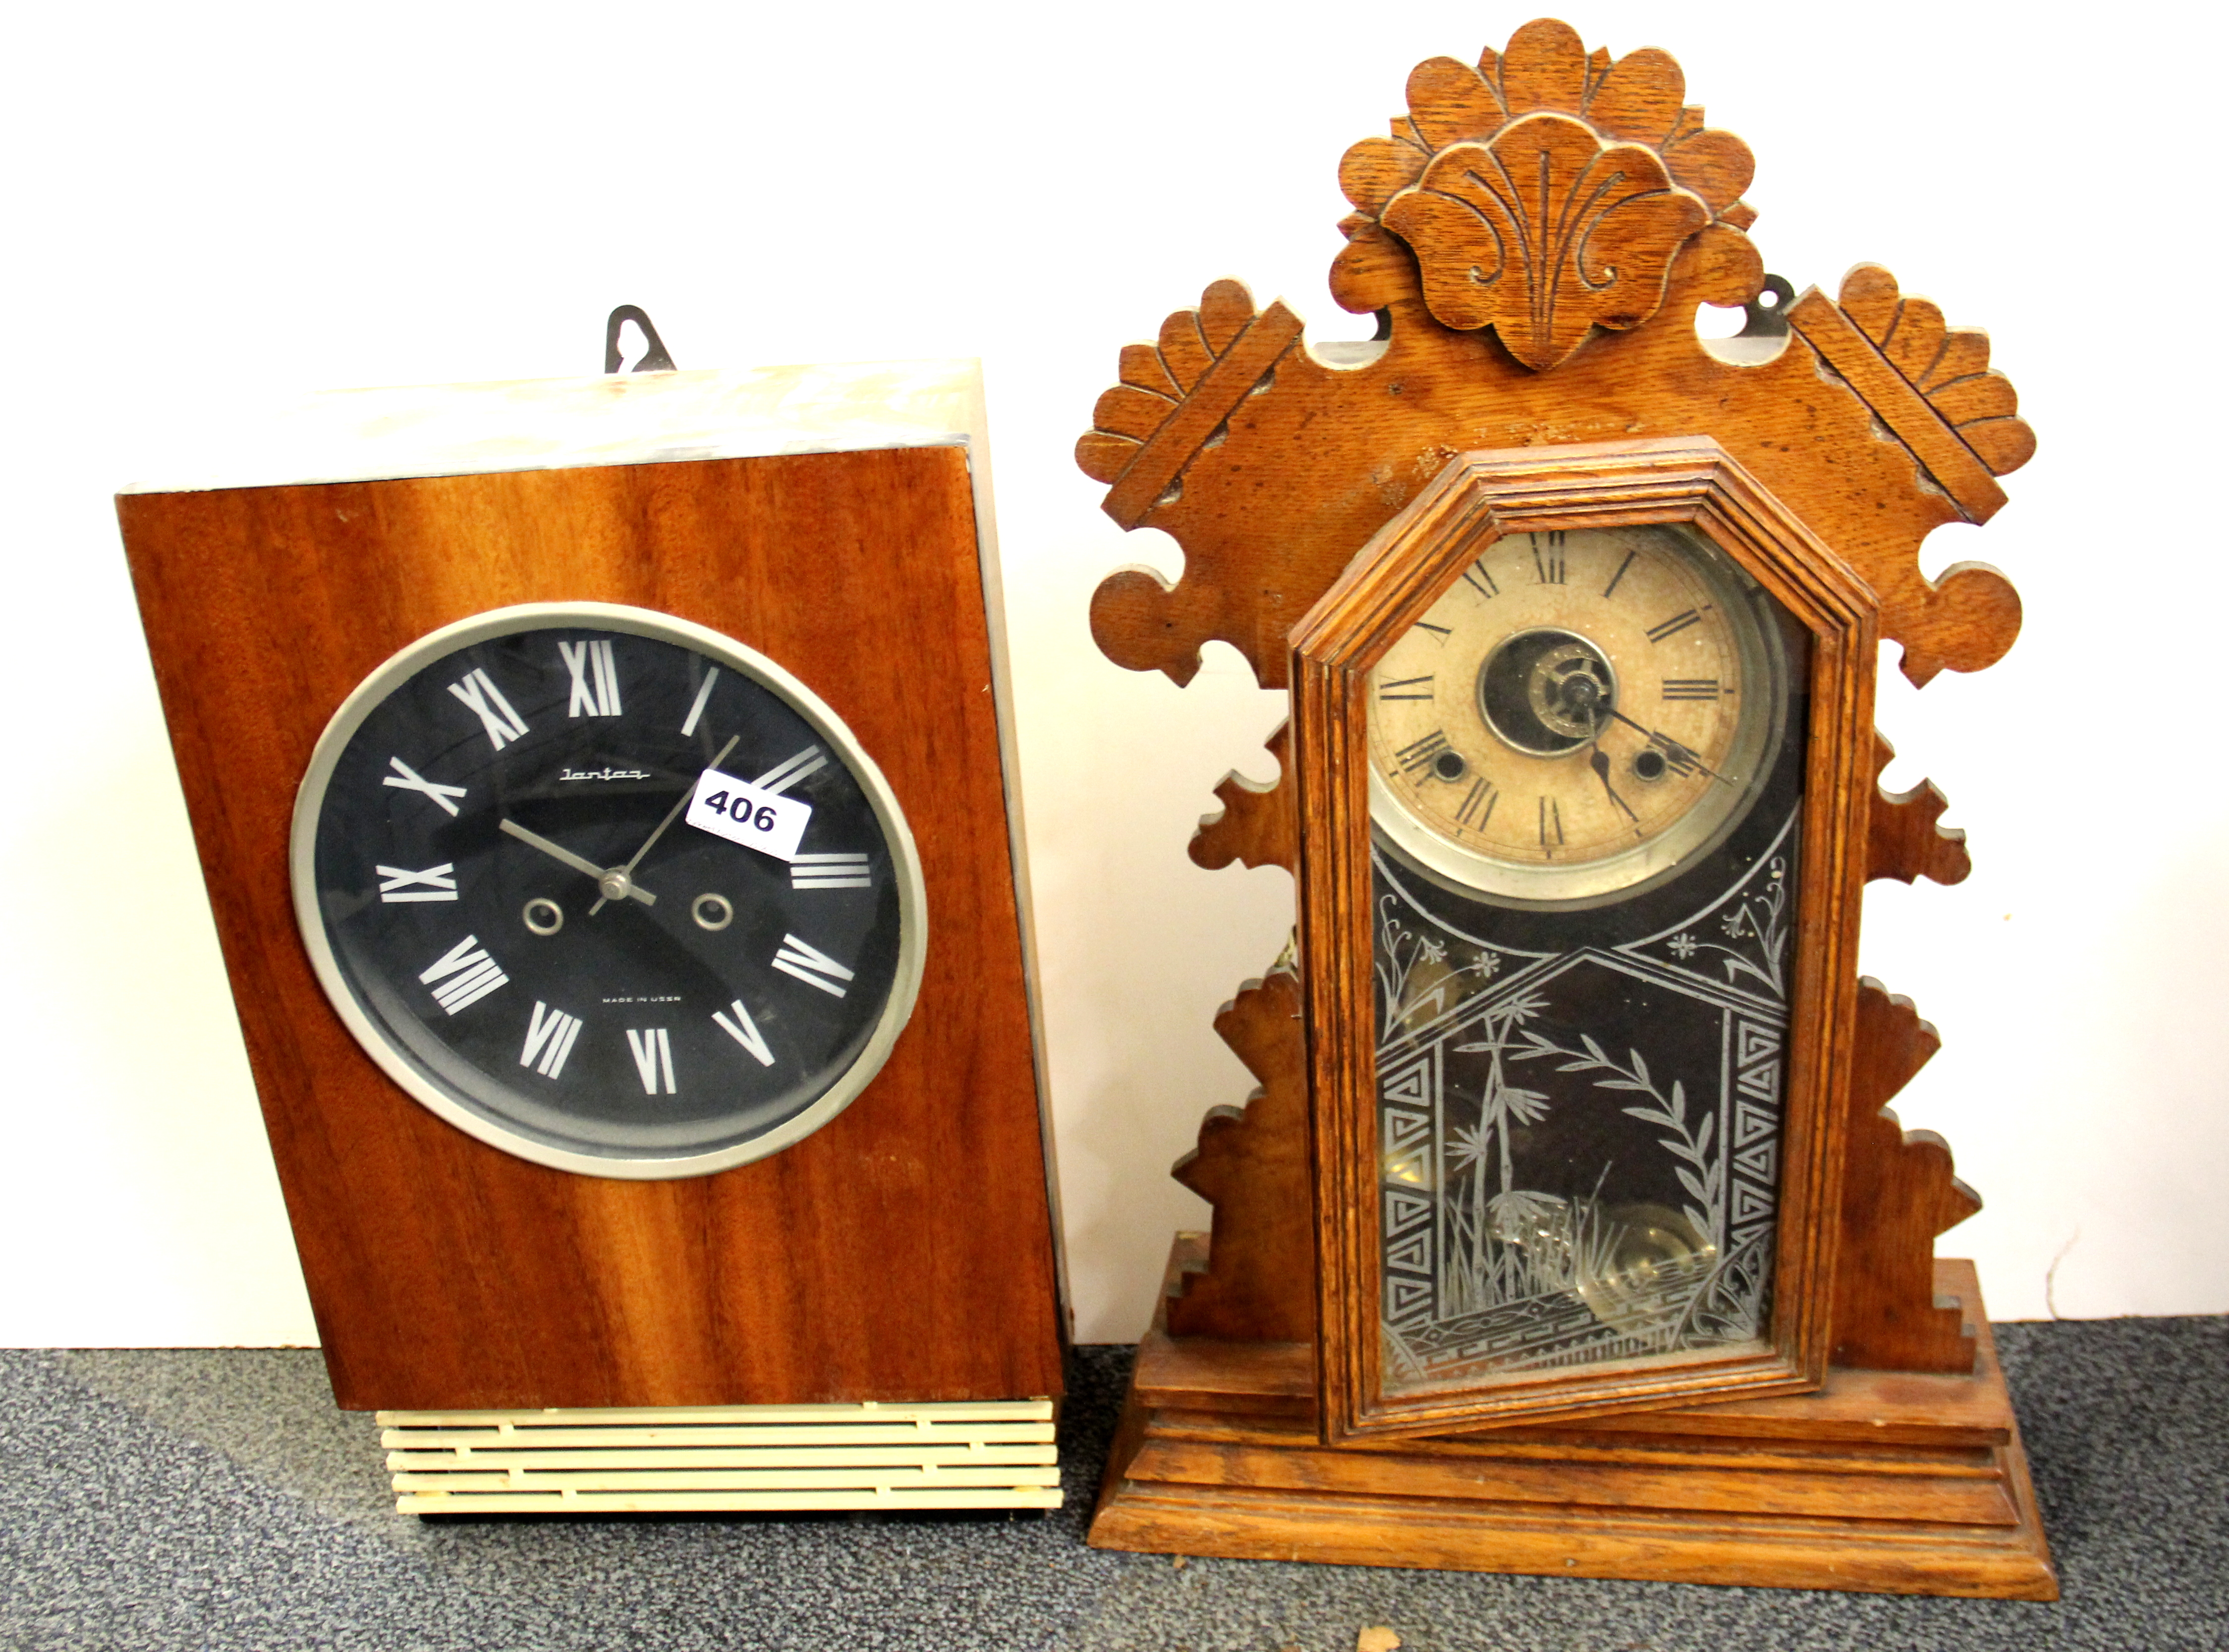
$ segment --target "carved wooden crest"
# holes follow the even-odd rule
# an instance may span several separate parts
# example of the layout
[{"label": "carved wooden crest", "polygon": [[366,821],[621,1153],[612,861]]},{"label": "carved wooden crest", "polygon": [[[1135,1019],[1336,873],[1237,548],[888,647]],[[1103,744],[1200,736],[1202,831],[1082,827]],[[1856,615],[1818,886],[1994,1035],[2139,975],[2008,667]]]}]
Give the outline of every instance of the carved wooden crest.
[{"label": "carved wooden crest", "polygon": [[[1142,569],[1114,574],[1094,596],[1094,639],[1116,663],[1189,681],[1204,640],[1230,641],[1268,687],[1284,686],[1283,637],[1367,539],[1460,450],[1709,433],[1808,522],[1847,518],[1834,542],[1881,597],[1883,634],[1904,646],[1903,671],[1912,682],[1992,665],[2018,633],[2018,595],[1993,568],[1961,562],[1931,582],[1918,569],[1919,542],[1944,522],[1985,522],[2006,499],[1996,479],[2026,463],[2035,446],[2009,381],[1989,367],[1987,334],[1949,326],[1934,304],[1903,294],[1888,270],[1860,264],[1832,298],[1812,287],[1787,309],[1792,343],[1735,361],[1706,346],[1686,320],[1697,304],[1747,305],[1765,280],[1739,190],[1750,173],[1747,147],[1681,103],[1682,77],[1665,53],[1584,54],[1564,23],[1526,24],[1484,74],[1444,58],[1420,67],[1395,138],[1358,144],[1341,165],[1350,199],[1388,203],[1416,188],[1443,143],[1499,120],[1492,138],[1540,112],[1551,93],[1584,112],[1597,145],[1652,153],[1675,186],[1713,215],[1670,249],[1657,295],[1640,312],[1622,299],[1550,361],[1532,359],[1508,331],[1449,321],[1436,310],[1427,260],[1367,209],[1346,217],[1329,286],[1343,309],[1386,312],[1391,335],[1362,359],[1328,360],[1303,344],[1301,319],[1280,300],[1260,308],[1239,282],[1219,281],[1164,322],[1155,340],[1123,348],[1119,382],[1102,395],[1076,453],[1080,468],[1111,486],[1102,507],[1122,525],[1164,528],[1185,547],[1186,573],[1173,588]],[[1289,464],[1342,486],[1263,489],[1264,467]],[[1641,140],[1643,84],[1654,87],[1663,113],[1661,144]],[[1858,496],[1894,498],[1893,509],[1848,511]],[[1477,87],[1469,104],[1447,87]]]},{"label": "carved wooden crest", "polygon": [[1340,185],[1359,212],[1342,227],[1354,238],[1381,224],[1415,252],[1431,314],[1451,329],[1493,328],[1512,355],[1534,370],[1566,359],[1595,326],[1625,331],[1646,323],[1661,308],[1673,255],[1688,238],[1709,226],[1725,241],[1725,256],[1740,258],[1753,213],[1738,199],[1754,171],[1750,151],[1736,136],[1705,126],[1702,109],[1683,105],[1684,75],[1669,55],[1648,48],[1612,61],[1605,50],[1588,55],[1576,30],[1551,19],[1520,28],[1501,55],[1487,48],[1476,67],[1441,57],[1419,65],[1408,80],[1409,114],[1392,122],[1392,136],[1355,144],[1340,165]]}]

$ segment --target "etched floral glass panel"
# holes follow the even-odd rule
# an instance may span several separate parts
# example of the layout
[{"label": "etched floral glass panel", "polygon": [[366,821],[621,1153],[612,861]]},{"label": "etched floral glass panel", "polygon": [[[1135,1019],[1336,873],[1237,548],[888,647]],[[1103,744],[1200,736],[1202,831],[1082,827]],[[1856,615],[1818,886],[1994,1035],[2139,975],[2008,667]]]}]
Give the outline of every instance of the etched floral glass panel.
[{"label": "etched floral glass panel", "polygon": [[1371,688],[1381,1372],[1389,1396],[1461,1388],[1568,1367],[1760,1347],[1770,1334],[1802,803],[1806,649],[1803,634],[1731,560],[1685,530],[1660,527],[1511,537],[1497,543],[1374,670]]},{"label": "etched floral glass panel", "polygon": [[1416,876],[1381,853],[1376,872],[1382,1308],[1389,1392],[1472,1384],[1484,1377],[1758,1341],[1769,1324],[1787,1012],[1788,916],[1794,886],[1796,817],[1791,813],[1771,847],[1731,889],[1667,931],[1622,944],[1538,954],[1501,946],[1446,923],[1411,895]]}]

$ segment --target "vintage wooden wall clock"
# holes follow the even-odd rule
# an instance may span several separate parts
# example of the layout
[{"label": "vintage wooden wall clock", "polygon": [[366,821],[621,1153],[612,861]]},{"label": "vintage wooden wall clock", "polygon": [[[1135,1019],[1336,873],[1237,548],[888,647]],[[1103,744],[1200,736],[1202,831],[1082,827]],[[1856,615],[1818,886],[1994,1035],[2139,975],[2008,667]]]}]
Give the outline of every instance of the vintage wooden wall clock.
[{"label": "vintage wooden wall clock", "polygon": [[[1222,281],[1122,359],[1077,454],[1119,522],[1166,530],[1186,552],[1180,582],[1124,569],[1094,600],[1094,636],[1116,663],[1189,680],[1203,641],[1228,640],[1293,702],[1272,787],[1227,779],[1191,851],[1202,865],[1282,864],[1299,883],[1296,948],[1222,1011],[1219,1029],[1263,1083],[1243,1109],[1216,1109],[1175,1174],[1215,1205],[1212,1237],[1180,1235],[1092,1529],[1107,1546],[1481,1569],[2035,1597],[2056,1587],[1970,1264],[1933,1261],[1934,1237],[1976,1207],[1937,1140],[1904,1135],[1885,1105],[1936,1046],[1910,1004],[1854,973],[1860,893],[1871,877],[1959,879],[1967,858],[1931,787],[1890,797],[1876,783],[1891,753],[1871,728],[1878,641],[1894,640],[1912,682],[1993,664],[2017,633],[2019,599],[1995,569],[1963,563],[1930,582],[1916,558],[1935,526],[1989,517],[2033,442],[1984,340],[1863,265],[1831,297],[1769,277],[1749,235],[1749,150],[1705,121],[1665,53],[1590,51],[1567,24],[1542,19],[1472,63],[1435,58],[1410,75],[1406,113],[1347,151],[1334,299],[1380,319],[1377,340],[1310,349],[1294,313]],[[1746,307],[1739,337],[1699,337],[1699,304]]]},{"label": "vintage wooden wall clock", "polygon": [[[219,930],[333,1385],[342,1406],[441,1417],[408,1467],[550,1407],[578,1426],[658,1428],[657,1450],[718,1444],[723,1481],[665,1458],[656,1498],[614,1501],[609,1476],[465,1487],[635,1508],[1057,1501],[1049,1405],[1062,1388],[1056,1244],[1039,1102],[1024,898],[979,382],[971,364],[919,363],[360,393],[323,398],[222,475],[120,498],[125,536]],[[848,1489],[736,1456],[742,1426],[845,1426],[845,1449],[908,1445]],[[456,1499],[397,1479],[421,1512]],[[976,1455],[947,1474],[924,1446]],[[813,1412],[828,1405],[879,1407],[878,1419]]]}]

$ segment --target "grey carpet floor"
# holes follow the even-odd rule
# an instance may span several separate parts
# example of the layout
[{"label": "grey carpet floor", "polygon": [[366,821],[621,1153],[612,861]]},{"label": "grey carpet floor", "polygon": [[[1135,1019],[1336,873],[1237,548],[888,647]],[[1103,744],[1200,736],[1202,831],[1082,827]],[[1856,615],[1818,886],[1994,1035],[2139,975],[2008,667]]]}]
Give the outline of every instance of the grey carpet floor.
[{"label": "grey carpet floor", "polygon": [[1371,1570],[1108,1553],[1086,1547],[1082,1530],[1128,1363],[1127,1348],[1080,1349],[1063,1437],[1068,1507],[1049,1517],[424,1521],[394,1515],[370,1418],[335,1411],[315,1353],[258,1350],[0,1352],[0,1645],[12,1649],[378,1649],[382,1652],[680,1652],[731,1648],[805,1652],[1351,1652],[1364,1625],[1390,1626],[1406,1652],[1763,1652],[1763,1649],[2229,1649],[2229,1319],[2187,1317],[1998,1327],[2066,1598],[2050,1605]]}]

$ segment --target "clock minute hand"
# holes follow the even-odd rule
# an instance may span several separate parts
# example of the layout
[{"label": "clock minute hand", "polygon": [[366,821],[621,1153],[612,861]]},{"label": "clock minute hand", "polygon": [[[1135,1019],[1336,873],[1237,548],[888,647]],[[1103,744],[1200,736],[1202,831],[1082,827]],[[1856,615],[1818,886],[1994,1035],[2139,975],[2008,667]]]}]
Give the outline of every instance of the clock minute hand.
[{"label": "clock minute hand", "polygon": [[621,869],[607,870],[506,818],[499,821],[500,830],[569,867],[597,881],[606,895],[596,903],[599,908],[606,898],[633,897],[649,906],[655,903],[656,896],[633,884],[629,873]]},{"label": "clock minute hand", "polygon": [[1641,724],[1612,706],[1606,705],[1601,708],[1610,716],[1641,734],[1676,764],[1689,765],[1721,783],[1733,785],[1733,781],[1703,762],[1698,754],[1680,742]]},{"label": "clock minute hand", "polygon": [[[629,860],[616,871],[622,878],[631,880],[635,868],[684,810],[694,793],[694,782],[676,800],[662,820]],[[740,740],[738,734],[732,736],[706,767],[716,769],[728,757]],[[607,900],[617,897],[607,890],[590,909],[591,916],[601,910]]]}]

